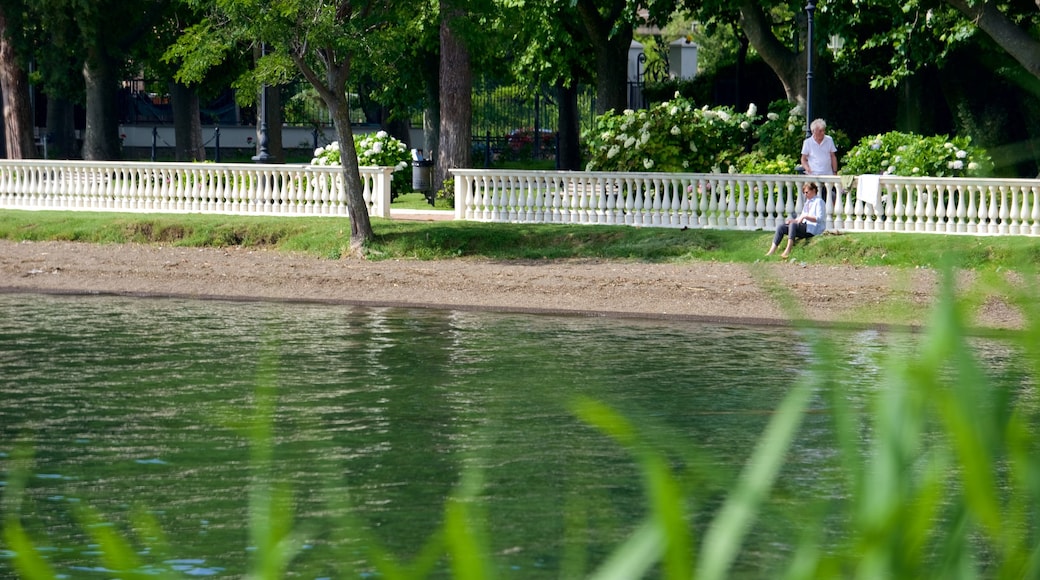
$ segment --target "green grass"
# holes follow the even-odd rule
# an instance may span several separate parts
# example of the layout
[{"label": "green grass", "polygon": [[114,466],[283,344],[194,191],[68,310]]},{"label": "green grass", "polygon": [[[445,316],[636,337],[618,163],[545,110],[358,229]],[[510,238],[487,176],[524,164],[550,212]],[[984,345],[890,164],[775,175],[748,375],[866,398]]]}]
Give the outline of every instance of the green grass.
[{"label": "green grass", "polygon": [[[672,262],[714,261],[732,263],[752,263],[762,260],[772,236],[771,232],[757,232],[584,225],[541,225],[465,222],[394,221],[375,218],[372,222],[376,237],[365,249],[368,259],[410,259],[433,260],[465,257],[499,260],[526,260],[578,258]],[[349,222],[344,218],[227,216],[192,214],[139,214],[0,210],[0,240],[56,240],[101,243],[138,243],[198,247],[258,247],[303,253],[324,258],[340,258],[349,248]],[[827,235],[796,245],[792,259],[804,263],[907,268],[932,268],[947,261],[957,268],[991,271],[1040,267],[1040,246],[1034,238],[1022,236],[991,237],[890,233],[848,233],[840,235]],[[420,194],[407,194],[398,207],[430,208]]]}]

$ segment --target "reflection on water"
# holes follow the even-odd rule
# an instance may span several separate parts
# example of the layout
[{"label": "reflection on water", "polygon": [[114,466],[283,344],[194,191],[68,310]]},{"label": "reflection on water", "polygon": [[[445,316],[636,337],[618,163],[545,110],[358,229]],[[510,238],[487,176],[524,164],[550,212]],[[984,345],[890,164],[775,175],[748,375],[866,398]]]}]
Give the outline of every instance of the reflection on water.
[{"label": "reflection on water", "polygon": [[[357,514],[370,536],[401,558],[412,558],[441,523],[444,501],[468,467],[482,469],[488,540],[505,577],[559,577],[567,542],[582,546],[593,564],[618,545],[645,513],[641,479],[629,454],[608,438],[576,420],[568,407],[579,394],[602,400],[633,420],[651,441],[692,472],[704,507],[715,504],[758,438],[771,413],[805,367],[807,346],[795,331],[652,321],[338,306],[87,297],[1,295],[0,300],[0,479],[6,479],[16,439],[32,440],[37,457],[24,510],[31,530],[57,568],[77,578],[100,564],[71,506],[89,504],[124,531],[134,507],[154,513],[170,539],[172,552],[156,559],[192,575],[239,576],[249,556],[246,502],[250,478],[248,438],[244,435],[257,385],[272,368],[278,392],[276,465],[279,477],[293,483],[298,523],[311,540],[294,568],[303,577],[340,576],[365,563],[360,534],[343,514]],[[823,493],[833,453],[823,412],[809,415],[781,483],[781,493]],[[834,334],[851,398],[876,382],[878,353],[892,337],[866,331]],[[783,558],[790,522],[777,513],[758,527],[739,568],[755,575]],[[567,529],[567,515],[581,512],[585,521],[581,534]],[[9,554],[0,553],[0,575],[9,575]]]}]

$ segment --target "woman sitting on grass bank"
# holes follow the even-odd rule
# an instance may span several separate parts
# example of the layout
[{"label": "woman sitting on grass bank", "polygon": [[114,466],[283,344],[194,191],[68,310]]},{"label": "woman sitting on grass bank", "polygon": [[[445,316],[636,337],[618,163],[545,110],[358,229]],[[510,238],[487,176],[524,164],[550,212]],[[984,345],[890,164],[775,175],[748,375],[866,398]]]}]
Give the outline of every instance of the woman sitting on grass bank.
[{"label": "woman sitting on grass bank", "polygon": [[772,244],[766,256],[774,254],[786,234],[788,238],[786,248],[780,256],[784,258],[788,258],[796,239],[804,238],[808,239],[823,232],[826,227],[826,207],[824,202],[818,195],[818,188],[815,183],[809,182],[804,185],[802,190],[806,198],[802,211],[798,216],[786,219],[783,224],[778,225]]}]

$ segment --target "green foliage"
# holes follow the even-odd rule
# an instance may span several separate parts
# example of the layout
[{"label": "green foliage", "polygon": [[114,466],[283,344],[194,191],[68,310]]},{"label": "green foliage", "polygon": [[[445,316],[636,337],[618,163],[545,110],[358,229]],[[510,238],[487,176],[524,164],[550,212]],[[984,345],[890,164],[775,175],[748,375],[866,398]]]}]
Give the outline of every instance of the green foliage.
[{"label": "green foliage", "polygon": [[588,170],[611,171],[697,172],[728,171],[735,167],[738,158],[743,152],[753,133],[753,125],[757,118],[757,110],[753,104],[746,113],[735,113],[730,107],[700,108],[677,94],[673,99],[640,111],[626,110],[619,114],[610,112],[600,116],[593,127],[584,134],[584,141],[589,151]]},{"label": "green foliage", "polygon": [[985,150],[971,145],[971,137],[955,137],[951,139],[944,135],[925,137],[910,133],[891,132],[865,137],[843,157],[843,174],[875,174],[909,176],[953,177],[984,176],[992,172],[992,163]]},{"label": "green foliage", "polygon": [[[805,137],[805,111],[800,105],[793,105],[784,99],[770,103],[764,120],[757,128],[756,134],[757,140],[753,150],[768,159],[777,159],[781,157],[798,157]],[[793,166],[786,170],[778,173],[793,173]]]},{"label": "green foliage", "polygon": [[763,153],[757,150],[739,157],[736,165],[738,173],[745,174],[778,175],[794,173],[799,161],[795,155],[779,154],[769,158]]}]

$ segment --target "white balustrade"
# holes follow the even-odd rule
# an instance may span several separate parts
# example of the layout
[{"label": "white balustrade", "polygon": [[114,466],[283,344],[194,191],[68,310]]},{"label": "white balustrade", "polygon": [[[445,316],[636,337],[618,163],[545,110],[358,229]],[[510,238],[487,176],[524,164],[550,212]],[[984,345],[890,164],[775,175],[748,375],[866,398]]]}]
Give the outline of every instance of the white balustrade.
[{"label": "white balustrade", "polygon": [[[184,163],[99,162],[39,160],[0,160],[0,209],[50,210],[290,215],[295,216],[348,216],[340,167],[301,165],[272,165]],[[393,167],[361,167],[362,195],[371,216],[389,218]]]},{"label": "white balustrade", "polygon": [[[747,230],[771,230],[787,216],[801,211],[801,187],[809,178],[799,175],[631,173],[454,169],[456,220],[523,223],[623,224],[647,227],[711,228]],[[826,201],[830,230],[873,232],[899,232],[992,235],[1040,235],[1040,180],[881,176],[876,205],[857,198],[858,177],[845,189],[840,176],[814,176]]]},{"label": "white balustrade", "polygon": [[[787,216],[800,211],[800,190],[807,177],[798,175],[687,174],[454,169],[455,219],[491,222],[626,225],[649,227],[771,230]],[[58,161],[50,160],[0,160],[0,209],[247,214],[307,216],[347,216],[346,197],[338,166]],[[876,205],[857,198],[858,178],[845,188],[840,176],[814,176],[827,203],[829,229],[856,232],[918,232],[981,235],[1040,235],[1040,180],[880,176]],[[362,167],[362,195],[371,216],[390,218],[391,167]]]}]

